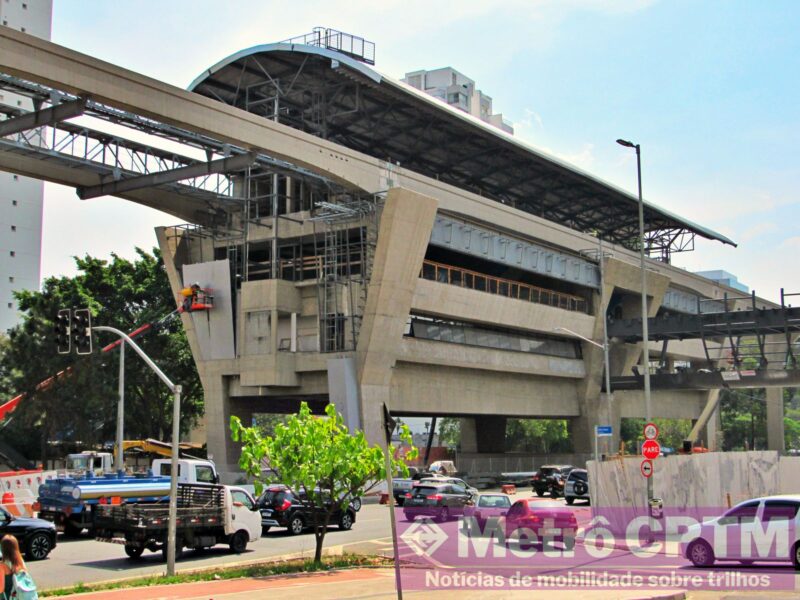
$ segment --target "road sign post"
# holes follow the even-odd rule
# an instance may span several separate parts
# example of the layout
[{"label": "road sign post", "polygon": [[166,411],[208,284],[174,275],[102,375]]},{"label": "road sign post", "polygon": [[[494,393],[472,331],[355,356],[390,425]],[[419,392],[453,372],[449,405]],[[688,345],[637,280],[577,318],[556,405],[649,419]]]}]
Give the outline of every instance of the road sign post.
[{"label": "road sign post", "polygon": [[598,448],[599,442],[598,443],[599,437],[609,437],[613,435],[613,430],[612,426],[608,425],[595,425],[594,446],[594,458],[596,462],[599,462],[599,452]]},{"label": "road sign post", "polygon": [[659,443],[655,440],[649,439],[644,442],[642,449],[642,453],[645,458],[651,460],[657,458],[660,454],[661,449]]}]

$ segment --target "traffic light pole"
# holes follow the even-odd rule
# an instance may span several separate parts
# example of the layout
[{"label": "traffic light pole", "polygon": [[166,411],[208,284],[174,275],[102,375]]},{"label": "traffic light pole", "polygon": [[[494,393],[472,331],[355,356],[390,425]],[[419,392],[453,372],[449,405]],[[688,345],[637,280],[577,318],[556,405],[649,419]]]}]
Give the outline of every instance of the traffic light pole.
[{"label": "traffic light pole", "polygon": [[173,421],[171,467],[171,476],[167,551],[167,576],[175,576],[176,541],[177,503],[178,460],[180,429],[180,407],[182,386],[174,384],[134,341],[126,334],[118,329],[106,326],[93,326],[92,331],[115,333],[123,340],[123,349],[126,342],[156,374],[174,395],[173,410]]}]

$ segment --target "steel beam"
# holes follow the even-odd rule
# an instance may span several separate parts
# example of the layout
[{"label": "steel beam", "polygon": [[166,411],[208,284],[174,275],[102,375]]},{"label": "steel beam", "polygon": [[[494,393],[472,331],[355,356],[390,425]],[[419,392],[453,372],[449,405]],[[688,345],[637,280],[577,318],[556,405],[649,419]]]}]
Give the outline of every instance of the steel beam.
[{"label": "steel beam", "polygon": [[77,100],[63,103],[44,109],[32,112],[10,119],[0,121],[0,137],[4,137],[22,132],[39,127],[50,125],[82,115],[86,111],[87,98],[80,98]]},{"label": "steel beam", "polygon": [[[736,389],[742,389],[777,387],[800,387],[800,371],[792,369],[785,370],[740,370],[705,372],[682,372],[667,374],[651,374],[651,385],[653,390],[712,390],[725,388]],[[611,378],[611,386],[615,391],[643,389],[643,376],[620,376]]]},{"label": "steel beam", "polygon": [[126,192],[160,185],[212,174],[240,171],[256,163],[256,156],[253,152],[238,155],[204,163],[200,163],[166,171],[119,180],[88,187],[80,187],[76,189],[77,196],[84,200],[107,195],[116,195]]}]

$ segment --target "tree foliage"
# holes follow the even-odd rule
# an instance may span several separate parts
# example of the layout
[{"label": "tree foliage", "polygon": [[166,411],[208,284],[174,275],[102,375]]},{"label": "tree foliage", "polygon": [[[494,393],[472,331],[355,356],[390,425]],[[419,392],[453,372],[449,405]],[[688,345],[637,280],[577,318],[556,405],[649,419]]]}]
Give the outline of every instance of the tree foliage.
[{"label": "tree foliage", "polygon": [[[259,427],[245,427],[237,417],[231,417],[230,427],[234,441],[243,443],[239,466],[255,480],[256,491],[259,495],[264,483],[283,483],[299,501],[309,508],[309,514],[314,515],[313,524],[316,544],[315,561],[320,562],[325,534],[333,513],[339,508],[346,508],[354,498],[361,496],[387,478],[384,450],[378,445],[371,446],[361,430],[350,433],[332,403],[326,407],[326,418],[313,416],[308,406],[304,401],[298,414],[289,416],[284,423],[275,423],[273,436],[263,436]],[[409,474],[405,460],[394,458],[394,449],[390,447],[391,473],[399,472],[405,478]],[[401,438],[411,447],[411,435],[407,426],[401,426]],[[413,446],[404,459],[409,460],[416,458],[417,451]]]},{"label": "tree foliage", "polygon": [[[4,426],[3,438],[24,454],[43,460],[52,455],[47,448],[55,442],[65,442],[81,447],[92,447],[115,438],[119,350],[103,354],[98,349],[115,340],[112,334],[94,334],[94,352],[87,357],[56,354],[53,330],[56,313],[60,308],[87,307],[91,308],[93,325],[108,325],[127,332],[142,324],[155,321],[175,310],[176,301],[171,292],[162,260],[157,250],[152,255],[137,248],[137,258],[132,261],[113,255],[110,261],[92,257],[76,258],[78,273],[75,277],[51,277],[43,281],[42,291],[24,291],[16,295],[23,322],[10,330],[7,344],[0,346],[0,386],[5,379],[4,400],[23,391],[27,396]],[[172,394],[133,351],[127,349],[125,365],[126,376],[125,435],[130,439],[153,437],[165,440],[171,430]],[[158,330],[138,338],[137,342],[172,380],[183,385],[181,429],[185,432],[197,421],[203,410],[202,389],[180,320],[174,318]],[[36,391],[36,385],[46,378],[69,367],[73,368],[70,376],[60,378],[48,390]]]}]

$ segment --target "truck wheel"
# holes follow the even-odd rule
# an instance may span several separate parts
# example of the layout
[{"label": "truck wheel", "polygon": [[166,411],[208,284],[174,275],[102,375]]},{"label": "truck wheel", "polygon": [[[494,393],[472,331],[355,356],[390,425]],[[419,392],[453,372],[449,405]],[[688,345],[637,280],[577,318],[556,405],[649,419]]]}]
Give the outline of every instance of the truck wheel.
[{"label": "truck wheel", "polygon": [[545,493],[541,490],[537,488],[534,488],[534,490],[536,494],[538,497],[542,497],[544,494]]},{"label": "truck wheel", "polygon": [[565,497],[565,500],[568,505],[573,505],[575,498],[576,497],[568,496],[570,497]]},{"label": "truck wheel", "polygon": [[127,556],[132,559],[137,559],[141,557],[145,548],[142,546],[125,545],[124,549]]},{"label": "truck wheel", "polygon": [[353,525],[353,517],[349,512],[345,511],[340,518],[338,523],[339,529],[344,530],[350,530]]},{"label": "truck wheel", "polygon": [[71,538],[79,537],[83,531],[83,527],[75,524],[71,521],[64,521],[64,536]]},{"label": "truck wheel", "polygon": [[288,527],[288,531],[290,535],[298,535],[302,533],[304,528],[304,524],[303,520],[301,516],[296,514],[291,517]]},{"label": "truck wheel", "polygon": [[249,534],[243,530],[239,530],[232,536],[229,544],[231,551],[237,554],[241,554],[246,550],[249,539]]},{"label": "truck wheel", "polygon": [[31,561],[41,560],[47,557],[47,556],[52,549],[52,543],[49,536],[43,532],[37,532],[27,541],[26,558]]}]

